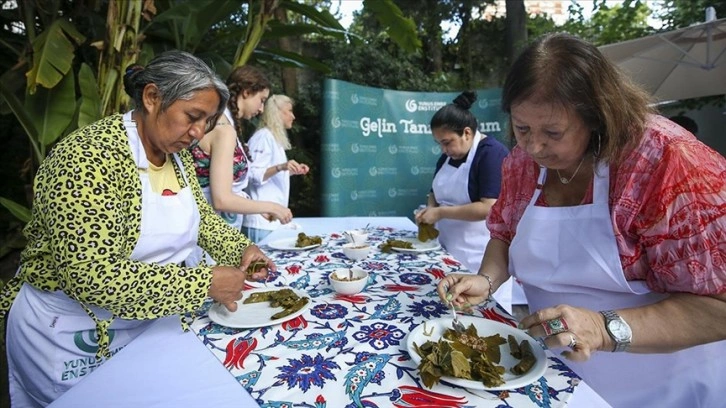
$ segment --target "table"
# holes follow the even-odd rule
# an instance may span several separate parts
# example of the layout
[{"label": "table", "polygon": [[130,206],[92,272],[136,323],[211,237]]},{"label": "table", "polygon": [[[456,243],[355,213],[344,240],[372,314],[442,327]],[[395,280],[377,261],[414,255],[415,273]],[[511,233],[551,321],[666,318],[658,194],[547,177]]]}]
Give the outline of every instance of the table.
[{"label": "table", "polygon": [[[416,368],[406,353],[404,338],[407,331],[424,320],[447,313],[432,291],[439,275],[456,271],[461,266],[442,251],[402,256],[375,253],[366,261],[378,280],[362,294],[340,298],[331,292],[326,280],[335,263],[343,261],[339,247],[343,240],[338,231],[372,225],[371,241],[378,242],[388,236],[412,235],[415,225],[405,217],[386,219],[347,217],[343,218],[296,219],[299,229],[279,229],[259,245],[275,259],[279,269],[271,284],[284,283],[305,288],[313,299],[313,307],[300,317],[281,325],[257,329],[229,329],[210,322],[205,309],[196,314],[192,332],[182,333],[173,318],[162,319],[54,403],[52,407],[93,407],[100,401],[113,401],[103,406],[187,407],[198,406],[255,406],[249,395],[262,407],[300,406],[313,408],[355,406],[356,401],[367,407],[413,407],[426,401],[442,406],[535,406],[604,407],[609,406],[560,361],[549,353],[550,367],[539,383],[521,389],[495,393],[479,392],[475,395],[458,388],[438,384],[432,391],[417,386]],[[301,231],[313,235],[330,232],[323,247],[305,253],[268,251],[263,244]],[[492,305],[487,305],[478,312],[498,320],[511,322],[506,314]],[[393,263],[399,263],[395,272],[387,271]]]}]

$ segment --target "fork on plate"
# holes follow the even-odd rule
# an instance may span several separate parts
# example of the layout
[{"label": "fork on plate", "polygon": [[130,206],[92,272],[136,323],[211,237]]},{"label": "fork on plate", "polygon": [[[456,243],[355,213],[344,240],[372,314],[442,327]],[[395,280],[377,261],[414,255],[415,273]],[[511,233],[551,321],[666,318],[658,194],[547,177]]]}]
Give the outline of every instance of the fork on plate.
[{"label": "fork on plate", "polygon": [[453,316],[452,327],[458,335],[459,334],[464,333],[466,329],[465,328],[463,324],[458,320],[458,316],[456,312],[456,310],[452,303],[449,303]]}]

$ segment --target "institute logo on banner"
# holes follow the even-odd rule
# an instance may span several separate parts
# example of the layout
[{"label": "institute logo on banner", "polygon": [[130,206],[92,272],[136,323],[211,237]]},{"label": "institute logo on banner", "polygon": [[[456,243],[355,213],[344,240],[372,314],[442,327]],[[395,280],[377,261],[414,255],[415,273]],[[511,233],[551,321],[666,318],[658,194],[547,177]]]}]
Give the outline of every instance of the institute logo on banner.
[{"label": "institute logo on banner", "polygon": [[331,119],[331,125],[332,127],[338,129],[341,125],[340,117],[336,116]]},{"label": "institute logo on banner", "polygon": [[405,189],[392,187],[388,189],[388,195],[390,198],[403,197],[407,197],[418,196],[419,190],[417,189]]},{"label": "institute logo on banner", "polygon": [[390,154],[394,155],[397,154],[398,150],[398,146],[394,144],[391,145],[390,144],[388,150]]},{"label": "institute logo on banner", "polygon": [[369,175],[373,177],[380,176],[394,176],[398,174],[398,169],[394,167],[370,167],[369,170]]},{"label": "institute logo on banner", "polygon": [[377,153],[377,146],[372,144],[364,144],[355,143],[351,144],[351,152],[354,154]]},{"label": "institute logo on banner", "polygon": [[350,195],[350,199],[353,201],[364,199],[376,199],[378,195],[376,190],[372,189],[373,190],[355,190],[351,191]]},{"label": "institute logo on banner", "polygon": [[437,156],[441,154],[441,150],[439,145],[434,145],[435,146],[432,146],[431,151],[434,155],[438,155]]},{"label": "institute logo on banner", "polygon": [[417,111],[417,104],[415,99],[408,99],[405,103],[405,108],[407,111],[412,113]]},{"label": "institute logo on banner", "polygon": [[345,168],[335,167],[331,169],[331,175],[333,178],[348,177],[354,177],[358,176],[358,168]]},{"label": "institute logo on banner", "polygon": [[415,99],[407,99],[405,103],[405,108],[408,112],[413,113],[419,111],[437,111],[443,107],[447,105],[447,102],[441,101],[418,101]]},{"label": "institute logo on banner", "polygon": [[434,174],[435,170],[435,166],[412,166],[410,169],[410,173],[415,176],[422,175]]},{"label": "institute logo on banner", "polygon": [[352,103],[355,104],[367,105],[372,106],[376,106],[378,105],[378,101],[377,99],[372,97],[360,96],[356,93],[353,93],[350,98]]}]

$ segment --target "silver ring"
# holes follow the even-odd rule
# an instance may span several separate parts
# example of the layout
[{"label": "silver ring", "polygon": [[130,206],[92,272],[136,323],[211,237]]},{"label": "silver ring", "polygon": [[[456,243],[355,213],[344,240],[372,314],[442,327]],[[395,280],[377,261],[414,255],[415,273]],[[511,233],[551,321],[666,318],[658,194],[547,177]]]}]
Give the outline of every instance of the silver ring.
[{"label": "silver ring", "polygon": [[572,334],[570,334],[570,342],[568,345],[569,348],[573,349],[576,347],[577,343],[577,342],[574,335]]}]

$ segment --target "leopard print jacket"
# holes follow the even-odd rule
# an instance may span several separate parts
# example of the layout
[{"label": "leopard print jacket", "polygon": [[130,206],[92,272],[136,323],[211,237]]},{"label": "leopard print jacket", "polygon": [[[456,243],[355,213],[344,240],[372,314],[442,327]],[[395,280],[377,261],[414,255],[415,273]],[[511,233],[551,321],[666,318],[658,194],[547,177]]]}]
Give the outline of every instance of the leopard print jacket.
[{"label": "leopard print jacket", "polygon": [[[141,181],[132,155],[121,114],[110,116],[78,130],[61,140],[43,162],[35,176],[32,218],[24,231],[28,243],[21,255],[20,272],[4,286],[0,295],[0,319],[4,319],[23,282],[43,291],[63,291],[71,298],[79,302],[96,323],[99,336],[99,354],[108,355],[107,329],[111,321],[100,321],[87,306],[94,305],[108,310],[116,317],[142,320],[193,312],[202,306],[211,283],[211,268],[207,266],[189,268],[174,264],[162,265],[131,260],[130,256],[139,238],[141,218]],[[196,179],[191,154],[185,149],[179,155],[189,181],[201,215],[199,243],[221,265],[239,265],[242,252],[253,243],[220,218],[206,201]],[[186,186],[186,182],[175,161],[175,170],[181,187]]]}]

